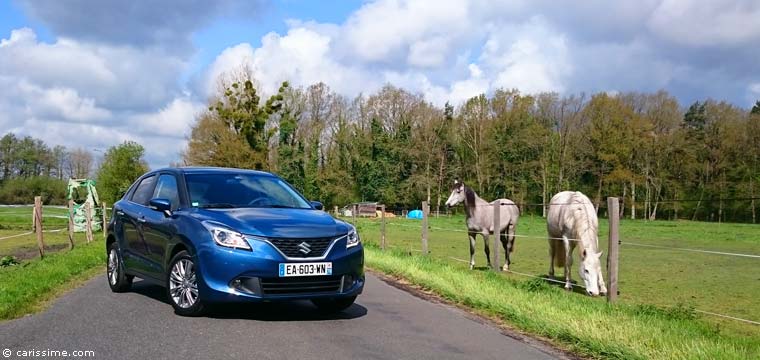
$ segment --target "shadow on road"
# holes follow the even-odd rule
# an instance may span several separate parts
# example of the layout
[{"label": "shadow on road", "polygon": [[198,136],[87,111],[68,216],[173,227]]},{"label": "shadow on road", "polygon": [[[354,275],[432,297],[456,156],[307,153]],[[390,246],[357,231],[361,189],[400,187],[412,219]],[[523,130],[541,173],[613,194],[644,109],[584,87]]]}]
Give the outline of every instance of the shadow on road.
[{"label": "shadow on road", "polygon": [[[368,313],[368,309],[357,303],[342,312],[331,314],[321,313],[310,301],[288,301],[284,302],[258,303],[241,303],[219,304],[210,307],[205,317],[223,319],[238,319],[285,322],[300,321],[348,320],[363,317]],[[154,299],[170,306],[165,288],[142,281],[136,281],[132,287],[132,292]]]}]

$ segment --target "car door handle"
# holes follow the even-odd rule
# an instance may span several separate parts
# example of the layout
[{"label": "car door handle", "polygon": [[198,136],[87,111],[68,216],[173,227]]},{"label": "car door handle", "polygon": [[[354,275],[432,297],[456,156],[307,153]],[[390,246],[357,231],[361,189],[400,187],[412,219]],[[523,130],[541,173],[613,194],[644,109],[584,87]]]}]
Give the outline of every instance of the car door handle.
[{"label": "car door handle", "polygon": [[148,221],[144,218],[146,217],[141,217],[136,220],[141,223],[145,223]]},{"label": "car door handle", "polygon": [[119,216],[123,216],[126,214],[122,211],[118,211],[115,213]]}]

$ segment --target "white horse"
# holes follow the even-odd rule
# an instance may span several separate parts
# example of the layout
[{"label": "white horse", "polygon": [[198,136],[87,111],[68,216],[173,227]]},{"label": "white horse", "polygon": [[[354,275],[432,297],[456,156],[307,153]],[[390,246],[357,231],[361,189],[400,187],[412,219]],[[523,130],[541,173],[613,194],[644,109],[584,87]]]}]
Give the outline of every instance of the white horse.
[{"label": "white horse", "polygon": [[598,221],[594,206],[588,198],[580,192],[563,191],[551,198],[547,218],[547,227],[549,238],[550,252],[550,259],[549,276],[554,277],[554,265],[564,266],[565,287],[568,291],[572,289],[570,270],[573,261],[572,252],[579,242],[581,246],[581,260],[579,270],[580,276],[584,281],[587,293],[593,297],[607,292],[601,269],[600,259],[602,254],[598,249]]},{"label": "white horse", "polygon": [[510,254],[514,249],[515,231],[519,216],[519,210],[513,201],[506,199],[499,199],[490,203],[477,196],[475,192],[463,183],[455,180],[451,195],[445,203],[448,207],[452,207],[460,203],[464,203],[468,231],[470,243],[470,270],[475,266],[475,249],[476,235],[481,234],[484,239],[485,244],[484,248],[489,267],[491,267],[489,241],[489,234],[494,234],[493,205],[500,204],[500,228],[495,232],[499,234],[505,253],[505,263],[502,270],[508,271],[510,263]]}]

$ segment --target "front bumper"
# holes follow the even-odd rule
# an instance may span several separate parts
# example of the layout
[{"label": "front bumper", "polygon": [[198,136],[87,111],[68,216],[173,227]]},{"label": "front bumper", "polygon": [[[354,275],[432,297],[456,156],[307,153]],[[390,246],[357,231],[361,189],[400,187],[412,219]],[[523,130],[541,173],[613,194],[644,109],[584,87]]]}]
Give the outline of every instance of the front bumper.
[{"label": "front bumper", "polygon": [[[337,239],[323,259],[315,260],[299,260],[287,259],[272,245],[266,242],[249,238],[252,251],[220,247],[212,242],[198,249],[196,256],[200,277],[198,285],[201,299],[210,302],[252,302],[325,298],[335,298],[356,296],[362,292],[364,284],[364,261],[362,244],[346,249],[346,238]],[[279,263],[332,262],[332,276],[279,277]]]}]

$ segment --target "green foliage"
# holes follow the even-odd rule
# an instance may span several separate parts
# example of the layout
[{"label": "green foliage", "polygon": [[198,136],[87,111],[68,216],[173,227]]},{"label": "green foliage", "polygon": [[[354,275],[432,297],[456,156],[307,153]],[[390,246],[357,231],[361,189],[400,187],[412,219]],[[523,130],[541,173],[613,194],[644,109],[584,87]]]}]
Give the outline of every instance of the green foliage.
[{"label": "green foliage", "polygon": [[0,267],[5,267],[18,265],[20,264],[16,259],[14,256],[8,256],[3,256],[0,260]]},{"label": "green foliage", "polygon": [[43,204],[53,204],[62,205],[66,204],[66,182],[55,178],[44,176],[33,176],[35,177],[10,179],[0,183],[0,203],[5,204],[33,204],[35,196],[41,196]]},{"label": "green foliage", "polygon": [[129,141],[123,143],[109,148],[106,152],[102,163],[97,175],[97,183],[96,187],[101,200],[111,204],[120,199],[134,181],[148,170],[147,164],[143,158],[144,152],[143,146],[135,142]]},{"label": "green foliage", "polygon": [[220,119],[237,135],[246,141],[250,147],[255,157],[253,162],[255,169],[265,169],[267,164],[269,139],[273,136],[273,131],[266,129],[266,123],[270,116],[279,112],[282,106],[283,94],[288,89],[288,83],[284,81],[277,94],[269,98],[263,106],[260,105],[260,98],[251,78],[246,78],[241,81],[234,82],[225,89],[222,97],[209,107],[209,111],[216,117]]},{"label": "green foliage", "polygon": [[[430,200],[432,211],[441,210],[452,180],[459,179],[472,186],[483,199],[509,198],[520,204],[522,213],[543,213],[544,208],[525,204],[547,202],[554,193],[568,189],[586,192],[603,211],[606,196],[624,197],[623,215],[638,218],[677,218],[731,221],[758,221],[756,203],[744,201],[713,201],[719,198],[757,198],[760,174],[760,115],[714,100],[697,101],[684,112],[675,98],[666,92],[581,95],[562,96],[552,93],[525,95],[516,90],[498,90],[490,95],[481,94],[455,106],[447,103],[441,109],[426,102],[422,96],[389,85],[372,94],[349,99],[333,92],[322,82],[305,88],[284,86],[263,105],[250,77],[228,86],[193,129],[185,159],[187,164],[264,168],[279,174],[309,198],[322,201],[330,208],[358,201],[378,201],[392,208],[418,208],[421,200]],[[661,202],[678,198],[697,201]],[[214,130],[202,130],[213,122]]]}]

